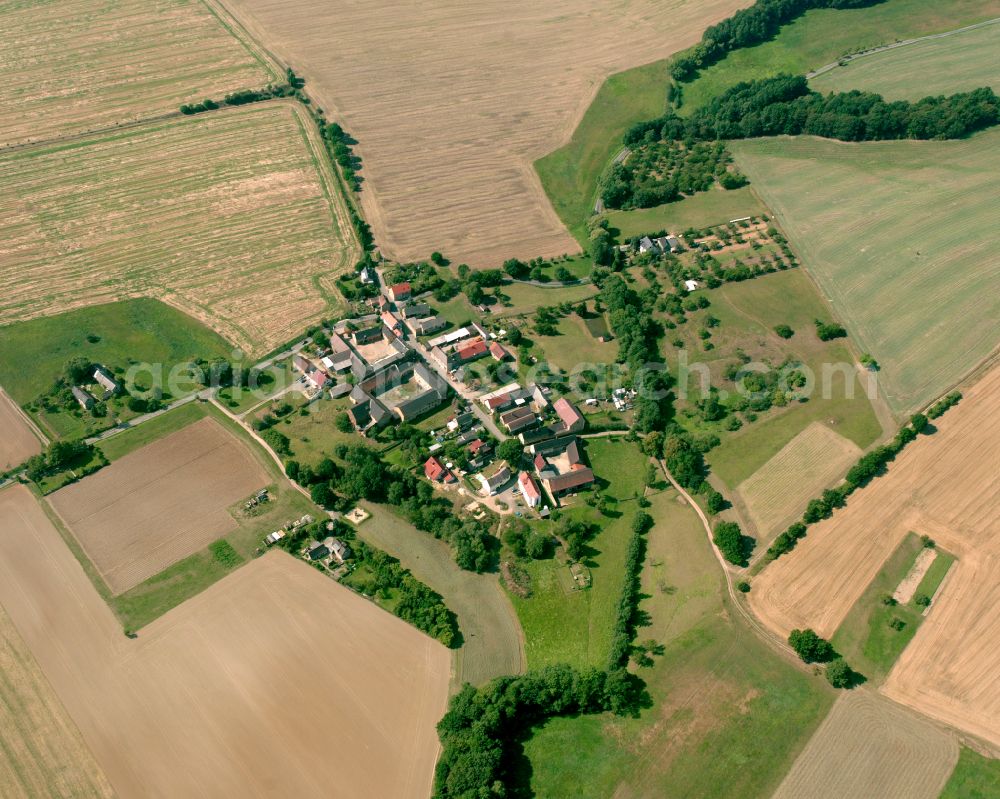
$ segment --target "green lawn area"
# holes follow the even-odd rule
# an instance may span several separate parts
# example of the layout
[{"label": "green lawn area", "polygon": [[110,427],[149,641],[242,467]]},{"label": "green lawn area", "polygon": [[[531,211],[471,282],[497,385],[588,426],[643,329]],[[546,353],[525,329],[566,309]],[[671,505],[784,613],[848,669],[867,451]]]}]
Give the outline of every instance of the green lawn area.
[{"label": "green lawn area", "polygon": [[[886,562],[848,614],[833,637],[832,643],[852,667],[877,684],[884,679],[923,621],[923,609],[912,600],[908,603],[892,606],[883,603],[882,598],[893,593],[912,567],[922,547],[921,539],[914,533],[909,533]],[[913,599],[922,594],[933,596],[955,558],[949,554],[939,550],[937,557],[918,587]],[[898,618],[905,626],[898,630],[890,628],[890,622]]]},{"label": "green lawn area", "polygon": [[1000,184],[993,178],[1000,167],[1000,129],[991,129],[961,141],[845,143],[806,137],[761,139],[733,143],[735,158],[780,221],[791,242],[863,352],[870,352],[881,365],[880,382],[894,411],[907,414],[945,392],[993,351],[996,344],[995,321],[1000,315],[1000,293],[995,291],[995,253],[1000,243],[1000,227],[994,223],[1000,203]]},{"label": "green lawn area", "polygon": [[[125,368],[134,363],[164,364],[164,375],[172,365],[198,358],[231,357],[232,346],[201,323],[165,304],[152,299],[137,299],[88,307],[53,316],[37,318],[0,328],[0,383],[19,404],[25,404],[47,390],[60,374],[65,363],[77,355],[112,368]],[[97,337],[96,341],[88,341],[88,336]]]},{"label": "green lawn area", "polygon": [[235,414],[243,413],[259,404],[266,398],[274,394],[295,381],[300,376],[292,369],[290,360],[283,360],[271,365],[261,373],[256,386],[252,388],[248,387],[237,388],[229,387],[220,389],[217,395],[219,400],[229,408]]},{"label": "green lawn area", "polygon": [[[336,425],[336,418],[350,408],[350,402],[346,397],[332,400],[328,396],[309,404],[298,394],[289,394],[265,405],[253,413],[256,418],[262,417],[276,406],[287,402],[293,406],[294,410],[275,424],[274,428],[290,439],[292,453],[289,457],[303,465],[316,466],[324,457],[331,457],[334,449],[338,444],[363,444],[369,441],[359,436],[352,430],[346,433],[340,431]],[[303,408],[307,408],[305,414],[300,413]]]},{"label": "green lawn area", "polygon": [[588,330],[584,320],[572,313],[559,320],[556,326],[559,336],[542,336],[535,334],[531,337],[535,344],[534,352],[535,356],[571,373],[581,364],[613,364],[618,354],[617,341],[600,342]]},{"label": "green lawn area", "polygon": [[105,454],[109,461],[113,461],[154,441],[180,429],[208,415],[209,415],[209,404],[195,400],[187,403],[142,423],[134,428],[125,430],[98,443],[97,447]]},{"label": "green lawn area", "polygon": [[748,216],[763,216],[768,211],[754,193],[750,186],[738,189],[726,190],[716,187],[708,191],[695,194],[680,201],[650,208],[608,212],[606,216],[611,228],[618,230],[618,240],[662,230],[677,234],[688,228],[700,229],[725,223],[731,220]]},{"label": "green lawn area", "polygon": [[494,306],[494,315],[498,317],[523,314],[532,312],[541,306],[557,305],[563,302],[575,302],[592,297],[597,294],[597,288],[589,283],[564,286],[560,285],[542,286],[524,283],[512,283],[501,287],[502,292],[510,298],[511,307]]},{"label": "green lawn area", "polygon": [[811,87],[823,93],[855,89],[876,92],[890,99],[918,100],[924,97],[970,90],[984,86],[1000,89],[1000,23],[988,26],[863,57],[823,74],[812,80]]},{"label": "green lawn area", "polygon": [[[712,303],[708,309],[694,313],[686,324],[667,332],[667,341],[681,337],[690,364],[704,364],[710,370],[712,385],[731,392],[734,386],[725,380],[724,368],[736,360],[736,350],[742,350],[754,363],[778,366],[789,356],[802,362],[815,374],[817,389],[806,403],[794,402],[783,408],[773,407],[734,433],[723,429],[721,423],[706,424],[681,413],[678,420],[692,431],[718,433],[722,443],[706,455],[711,468],[731,488],[741,483],[813,421],[820,421],[864,449],[875,441],[882,430],[862,383],[855,376],[852,354],[841,341],[821,342],[815,334],[815,318],[832,319],[832,314],[803,270],[792,269],[702,292]],[[696,332],[702,327],[701,320],[710,314],[721,322],[713,331],[714,350],[703,352]],[[825,397],[821,387],[824,364],[845,364],[844,371],[832,371]],[[772,330],[778,324],[788,324],[796,333],[790,340],[780,339]],[[689,383],[692,401],[700,397],[700,377],[694,372]],[[674,367],[680,357],[668,344],[667,358]],[[848,398],[848,373],[853,383],[854,398]]]},{"label": "green lawn area", "polygon": [[1000,792],[1000,760],[987,758],[968,748],[962,747],[958,762],[939,799],[994,799]]},{"label": "green lawn area", "polygon": [[649,614],[649,625],[638,629],[638,640],[654,639],[666,648],[652,668],[640,670],[654,704],[634,719],[604,715],[553,719],[538,729],[524,745],[531,772],[525,777],[537,797],[696,797],[710,799],[770,796],[833,702],[834,692],[821,680],[778,658],[736,620],[725,593],[721,572],[709,549],[704,531],[694,514],[669,490],[654,496],[651,511],[657,522],[648,536],[648,554],[642,577],[642,609]]},{"label": "green lawn area", "polygon": [[587,440],[585,450],[599,480],[607,484],[601,490],[608,496],[619,500],[614,509],[616,516],[606,517],[584,503],[585,494],[579,495],[569,509],[562,511],[570,516],[599,524],[602,529],[590,543],[593,554],[585,560],[592,573],[591,589],[575,591],[569,589],[568,568],[558,557],[524,564],[532,583],[532,595],[526,599],[510,595],[526,636],[526,652],[529,669],[565,661],[576,666],[606,666],[615,614],[621,591],[625,558],[632,519],[638,507],[633,495],[643,488],[647,460],[639,451],[636,444],[610,438]]},{"label": "green lawn area", "polygon": [[596,197],[597,180],[612,157],[622,146],[621,140],[624,133],[633,123],[661,115],[666,107],[667,61],[659,61],[610,76],[603,84],[567,144],[535,162],[535,168],[554,208],[571,233],[584,244],[586,240],[586,219],[591,214]]},{"label": "green lawn area", "polygon": [[[757,46],[732,52],[722,61],[704,70],[698,78],[684,86],[684,101],[680,113],[687,113],[739,82],[766,77],[780,73],[802,74],[836,60],[844,54],[899,40],[950,30],[1000,16],[1000,4],[995,0],[949,0],[942,2],[927,0],[886,0],[886,2],[860,9],[819,9],[809,11],[793,23],[786,25],[775,39]],[[918,73],[923,78],[923,69]]]}]

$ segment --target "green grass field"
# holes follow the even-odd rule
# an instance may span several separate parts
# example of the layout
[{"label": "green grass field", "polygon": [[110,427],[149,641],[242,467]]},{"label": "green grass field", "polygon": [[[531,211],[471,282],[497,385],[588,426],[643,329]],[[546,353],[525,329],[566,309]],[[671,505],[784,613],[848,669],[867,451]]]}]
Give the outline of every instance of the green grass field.
[{"label": "green grass field", "polygon": [[684,101],[680,113],[687,113],[739,82],[766,77],[783,72],[801,74],[835,61],[842,55],[899,40],[946,31],[1000,16],[1000,3],[995,0],[947,0],[943,2],[928,0],[886,0],[886,2],[860,9],[813,9],[784,28],[774,40],[730,53],[726,59],[704,70],[696,80],[684,86]]},{"label": "green grass field", "polygon": [[857,89],[879,93],[889,99],[917,100],[930,95],[950,94],[986,86],[1000,89],[1000,24],[992,24],[985,27],[966,31],[942,38],[922,41],[900,48],[863,57],[821,75],[811,81],[812,88],[824,93]]},{"label": "green grass field", "polygon": [[[923,609],[912,600],[905,604],[890,606],[881,602],[884,596],[891,595],[910,570],[922,548],[921,539],[911,532],[899,545],[849,612],[833,637],[832,643],[852,667],[878,684],[886,677],[899,656],[915,635],[923,619]],[[933,596],[955,558],[949,554],[939,550],[937,557],[921,581],[914,598],[922,594]],[[906,625],[897,631],[889,625],[895,619]]]},{"label": "green grass field", "polygon": [[560,335],[548,336],[532,335],[535,345],[534,354],[540,360],[548,362],[571,373],[578,365],[586,363],[599,364],[613,364],[618,354],[617,342],[600,342],[589,332],[583,319],[572,313],[559,320],[556,327]]},{"label": "green grass field", "polygon": [[532,580],[532,596],[526,599],[510,596],[526,636],[526,655],[529,668],[564,662],[579,666],[606,666],[616,610],[621,591],[625,558],[632,519],[638,509],[634,494],[643,489],[646,459],[634,444],[609,438],[589,440],[586,444],[586,453],[599,480],[606,481],[605,494],[618,500],[613,516],[605,517],[584,503],[582,494],[564,514],[599,524],[602,529],[590,543],[594,553],[584,560],[592,572],[592,586],[589,590],[570,591],[569,569],[557,558],[533,561],[524,565]]},{"label": "green grass field", "polygon": [[651,208],[608,212],[607,218],[612,229],[618,230],[620,239],[663,230],[676,234],[688,228],[703,228],[724,223],[737,218],[766,215],[767,210],[749,187],[732,190],[714,188],[707,192],[702,192],[677,202],[665,204]]},{"label": "green grass field", "polygon": [[[127,368],[131,363],[162,363],[168,371],[174,364],[200,358],[231,357],[232,346],[200,322],[163,303],[150,299],[136,299],[115,303],[98,305],[0,327],[0,383],[19,404],[25,404],[49,389],[67,361],[81,355],[106,366]],[[96,337],[96,341],[89,341],[87,336]]]},{"label": "green grass field", "polygon": [[1000,164],[1000,130],[990,130],[963,141],[842,143],[811,138],[775,138],[733,143],[736,160],[777,216],[795,248],[863,352],[870,352],[882,366],[880,381],[894,410],[901,413],[916,409],[945,391],[986,357],[996,346],[995,321],[1000,315],[995,253],[1000,240],[1000,228],[994,223],[1000,203],[1000,188],[994,178]]},{"label": "green grass field", "polygon": [[1000,760],[987,758],[970,749],[963,747],[960,752],[959,760],[939,799],[993,799],[1000,791]]},{"label": "green grass field", "polygon": [[[681,423],[695,432],[716,432],[723,442],[706,456],[713,472],[732,488],[746,479],[812,422],[819,421],[864,449],[876,439],[882,430],[865,390],[853,371],[851,353],[841,341],[821,342],[815,334],[815,318],[830,319],[830,312],[808,277],[799,269],[776,273],[702,292],[712,302],[708,309],[694,313],[688,323],[668,333],[667,339],[682,338],[690,364],[704,364],[709,368],[713,385],[732,391],[723,374],[726,365],[735,361],[737,349],[742,350],[754,363],[780,365],[787,356],[799,360],[815,374],[817,387],[809,401],[769,410],[734,433],[721,429],[721,422],[708,425],[680,416]],[[714,350],[704,352],[697,337],[702,318],[710,314],[721,321],[713,331]],[[843,364],[852,377],[854,397],[848,398],[846,373],[833,370],[826,396],[822,390],[824,364]],[[796,333],[790,340],[780,339],[772,330],[778,324],[788,324]],[[699,375],[693,374],[690,383],[692,401],[700,397]],[[668,348],[668,361],[675,366],[679,356]]]},{"label": "green grass field", "polygon": [[494,306],[494,315],[498,317],[523,314],[532,312],[541,306],[559,304],[563,302],[575,302],[592,297],[597,294],[597,288],[589,283],[573,285],[546,285],[542,286],[525,283],[512,283],[501,287],[502,292],[510,298],[511,307]]},{"label": "green grass field", "polygon": [[665,110],[667,80],[666,61],[659,61],[610,76],[603,84],[567,144],[535,162],[535,168],[554,208],[571,233],[584,243],[586,239],[586,220],[592,212],[596,197],[597,180],[612,157],[622,147],[621,140],[627,128],[636,122],[660,115]]},{"label": "green grass field", "polygon": [[653,667],[640,670],[654,704],[635,718],[619,718],[606,715],[554,719],[537,730],[524,746],[530,765],[530,785],[538,797],[697,797],[707,799],[769,796],[830,707],[835,696],[820,678],[811,677],[777,657],[736,621],[726,598],[720,570],[710,551],[704,532],[691,510],[678,503],[675,492],[666,491],[654,497],[651,511],[658,523],[649,534],[647,559],[642,578],[642,610],[649,614],[650,625],[638,628],[638,640],[653,639],[666,648]]},{"label": "green grass field", "polygon": [[116,434],[98,443],[97,447],[102,451],[109,461],[113,461],[209,415],[210,411],[208,404],[197,401],[191,401],[142,423],[134,428]]}]

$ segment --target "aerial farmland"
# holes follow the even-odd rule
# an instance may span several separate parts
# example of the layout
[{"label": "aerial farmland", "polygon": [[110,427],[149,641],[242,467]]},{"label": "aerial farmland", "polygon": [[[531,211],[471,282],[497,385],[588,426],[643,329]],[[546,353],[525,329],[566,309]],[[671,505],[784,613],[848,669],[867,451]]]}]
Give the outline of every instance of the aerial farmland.
[{"label": "aerial farmland", "polygon": [[25,0],[0,6],[0,599],[0,798],[376,797],[384,799],[985,799],[1000,797],[1000,674],[995,606],[1000,602],[1000,272],[997,257],[1000,0],[755,0],[412,4],[255,0]]}]

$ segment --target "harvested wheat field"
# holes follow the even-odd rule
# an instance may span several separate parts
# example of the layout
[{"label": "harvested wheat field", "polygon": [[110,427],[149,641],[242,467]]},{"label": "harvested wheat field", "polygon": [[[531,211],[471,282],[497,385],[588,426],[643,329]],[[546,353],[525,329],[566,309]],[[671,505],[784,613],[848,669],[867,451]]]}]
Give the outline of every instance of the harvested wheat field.
[{"label": "harvested wheat field", "polygon": [[69,716],[5,611],[0,606],[0,727],[3,731],[3,740],[0,746],[0,790],[5,799],[28,799],[32,797],[47,797],[51,799],[70,799],[74,797],[110,797],[114,795],[109,783],[84,743],[81,734]]},{"label": "harvested wheat field", "polygon": [[128,639],[30,493],[20,485],[0,492],[0,527],[11,533],[0,537],[0,599],[120,797],[238,796],[243,797],[427,797],[438,745],[434,725],[445,709],[450,657],[443,646],[297,560],[277,551],[259,558],[149,625],[135,641]]},{"label": "harvested wheat field", "polygon": [[176,111],[181,104],[200,101],[206,97],[219,98],[234,90],[260,87],[274,81],[275,70],[238,41],[201,0],[117,0],[114,4],[97,0],[26,0],[4,4],[0,13],[0,108],[8,109],[0,118],[0,147],[30,141],[47,140]]},{"label": "harvested wheat field", "polygon": [[579,250],[552,208],[532,167],[533,161],[567,142],[605,76],[618,71],[663,58],[697,41],[705,27],[748,3],[737,0],[674,0],[668,3],[646,0],[612,4],[591,0],[555,0],[550,3],[442,0],[423,3],[359,3],[346,0],[230,0],[225,4],[258,39],[307,78],[307,91],[360,141],[356,151],[364,161],[362,197],[365,213],[384,252],[402,261],[428,257],[434,249],[473,265],[495,265],[510,257],[550,256]]},{"label": "harvested wheat field", "polygon": [[21,463],[31,456],[41,452],[41,442],[32,431],[28,421],[7,393],[0,388],[0,472],[3,472]]},{"label": "harvested wheat field", "polygon": [[861,797],[878,797],[882,799],[937,799],[957,762],[960,748],[953,736],[872,692],[865,690],[843,693],[813,736],[774,795],[772,799],[857,799]]},{"label": "harvested wheat field", "polygon": [[298,106],[289,100],[149,124],[68,144],[55,144],[0,154],[0,324],[140,295],[163,300],[197,318],[251,353],[263,353],[286,341],[342,303],[332,279],[354,262],[357,251],[342,199],[332,184],[327,162],[319,156],[318,134]]},{"label": "harvested wheat field", "polygon": [[882,690],[891,697],[1000,746],[1000,655],[994,643],[1000,631],[995,611],[1000,598],[1000,368],[995,368],[967,392],[961,403],[936,421],[940,430],[909,445],[889,468],[888,473],[851,497],[846,508],[835,512],[832,518],[811,527],[808,536],[789,554],[769,565],[756,580],[749,600],[760,618],[782,636],[793,628],[811,627],[824,637],[831,636],[887,558],[909,531],[928,535],[959,559],[945,579],[931,612],[895,666]]},{"label": "harvested wheat field", "polygon": [[216,421],[206,418],[126,455],[96,473],[55,492],[48,499],[115,595],[128,590],[237,527],[237,522],[226,509],[266,486],[270,479],[249,449]]},{"label": "harvested wheat field", "polygon": [[819,422],[813,422],[788,443],[749,478],[739,485],[738,492],[746,505],[762,544],[769,542],[775,535],[800,516],[808,502],[827,488],[836,483],[861,454],[861,449],[855,444]]}]

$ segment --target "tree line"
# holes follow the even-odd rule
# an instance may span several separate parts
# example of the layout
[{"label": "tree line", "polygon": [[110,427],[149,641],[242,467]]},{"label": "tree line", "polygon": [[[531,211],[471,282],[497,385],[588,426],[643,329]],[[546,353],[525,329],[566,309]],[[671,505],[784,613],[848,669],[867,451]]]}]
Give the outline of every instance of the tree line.
[{"label": "tree line", "polygon": [[807,534],[808,526],[830,517],[835,509],[843,507],[848,497],[856,490],[867,485],[875,478],[885,474],[888,465],[906,446],[920,435],[932,432],[929,422],[930,413],[935,413],[934,419],[958,402],[962,395],[957,391],[932,406],[927,414],[919,413],[912,416],[910,422],[899,430],[893,440],[864,454],[847,473],[843,483],[838,487],[824,490],[823,494],[809,502],[801,520],[794,523],[778,536],[767,551],[768,560],[773,560],[793,550],[798,541]]},{"label": "tree line", "polygon": [[848,141],[911,139],[949,139],[960,138],[1000,122],[1000,98],[988,87],[946,96],[926,97],[917,101],[887,101],[879,94],[855,90],[824,95],[810,89],[806,77],[782,74],[773,77],[739,83],[708,102],[685,120],[671,112],[658,118],[634,124],[623,137],[626,145],[659,140],[706,141],[806,134]]},{"label": "tree line", "polygon": [[636,622],[640,597],[640,576],[646,550],[645,535],[653,527],[654,519],[644,511],[639,511],[633,520],[624,569],[624,583],[619,601],[608,662],[608,668],[612,670],[623,668],[627,665],[632,649],[632,643],[635,636]]},{"label": "tree line", "polygon": [[841,9],[860,8],[876,4],[883,0],[759,0],[752,6],[738,11],[732,16],[705,30],[700,43],[674,58],[670,68],[671,76],[678,81],[690,81],[704,68],[722,60],[729,52],[770,40],[778,33],[783,25],[796,19],[809,10],[823,8]]}]

